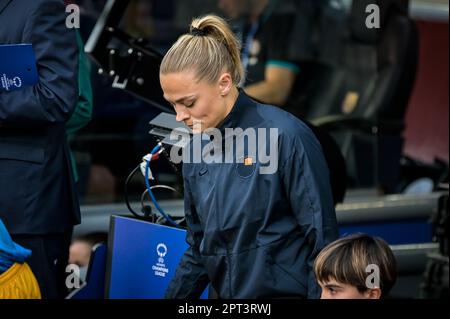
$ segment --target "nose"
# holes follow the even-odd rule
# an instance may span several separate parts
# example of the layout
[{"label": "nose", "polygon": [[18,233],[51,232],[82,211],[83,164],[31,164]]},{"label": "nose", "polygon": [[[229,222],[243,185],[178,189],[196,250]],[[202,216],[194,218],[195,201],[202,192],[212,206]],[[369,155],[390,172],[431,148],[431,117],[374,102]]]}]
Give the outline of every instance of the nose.
[{"label": "nose", "polygon": [[176,121],[181,122],[186,120],[189,119],[190,115],[188,111],[187,111],[185,107],[176,107]]}]

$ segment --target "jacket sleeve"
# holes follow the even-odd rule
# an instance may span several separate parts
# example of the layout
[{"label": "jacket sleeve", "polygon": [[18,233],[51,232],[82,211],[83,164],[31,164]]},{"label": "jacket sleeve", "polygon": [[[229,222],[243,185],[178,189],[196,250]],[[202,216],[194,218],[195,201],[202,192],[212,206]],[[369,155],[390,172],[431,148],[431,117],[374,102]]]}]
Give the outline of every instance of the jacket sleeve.
[{"label": "jacket sleeve", "polygon": [[311,132],[298,138],[294,138],[289,154],[285,160],[282,169],[283,182],[295,217],[305,238],[305,246],[307,258],[307,263],[306,267],[307,271],[308,293],[307,297],[315,299],[320,297],[320,287],[316,281],[313,269],[314,261],[317,255],[323,247],[337,238],[338,232],[335,212],[332,199],[327,165],[324,158],[321,147]]},{"label": "jacket sleeve", "polygon": [[35,6],[24,27],[22,41],[24,43],[31,43],[35,52],[39,81],[36,85],[27,87],[16,91],[0,93],[0,126],[22,127],[27,126],[47,126],[54,123],[64,123],[69,119],[75,108],[78,98],[78,86],[77,82],[78,70],[78,51],[75,30],[67,28],[65,22],[65,8],[62,1],[51,0],[47,1],[37,1],[29,5]]},{"label": "jacket sleeve", "polygon": [[186,240],[189,246],[183,256],[177,269],[174,277],[170,283],[166,292],[165,298],[170,299],[174,299],[199,298],[205,289],[209,282],[209,279],[202,263],[199,251],[199,245],[203,234],[198,217],[193,204],[190,188],[187,180],[185,179],[184,183],[185,193],[184,198],[185,212],[187,224],[187,231]]},{"label": "jacket sleeve", "polygon": [[77,105],[71,117],[66,124],[66,130],[69,140],[78,131],[88,124],[92,118],[93,102],[93,96],[90,75],[90,65],[84,50],[84,44],[79,33],[77,31],[77,39],[79,51],[79,71],[78,75],[79,97]]}]

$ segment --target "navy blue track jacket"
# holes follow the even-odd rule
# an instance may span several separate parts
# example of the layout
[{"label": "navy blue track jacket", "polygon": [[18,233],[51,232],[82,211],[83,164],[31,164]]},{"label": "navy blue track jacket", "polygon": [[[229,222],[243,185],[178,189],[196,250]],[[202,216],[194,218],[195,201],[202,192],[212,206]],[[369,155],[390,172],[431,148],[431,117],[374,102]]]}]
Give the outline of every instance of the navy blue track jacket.
[{"label": "navy blue track jacket", "polygon": [[[328,169],[319,143],[310,129],[301,121],[290,114],[276,107],[257,103],[241,91],[235,104],[219,128],[223,135],[223,140],[213,140],[223,146],[222,153],[214,151],[213,155],[224,158],[227,149],[226,128],[259,129],[278,129],[276,140],[267,138],[264,144],[258,134],[257,145],[258,154],[249,154],[248,144],[233,146],[235,154],[240,147],[245,159],[236,163],[182,163],[185,189],[185,210],[187,225],[187,241],[189,245],[166,292],[166,298],[198,298],[209,282],[221,298],[268,298],[301,297],[320,298],[320,288],[316,282],[312,268],[315,257],[324,246],[337,238],[338,232],[330,185]],[[259,151],[263,148],[268,155],[273,142],[277,142],[277,171],[271,174],[261,174],[260,168],[265,165],[259,162]]]}]

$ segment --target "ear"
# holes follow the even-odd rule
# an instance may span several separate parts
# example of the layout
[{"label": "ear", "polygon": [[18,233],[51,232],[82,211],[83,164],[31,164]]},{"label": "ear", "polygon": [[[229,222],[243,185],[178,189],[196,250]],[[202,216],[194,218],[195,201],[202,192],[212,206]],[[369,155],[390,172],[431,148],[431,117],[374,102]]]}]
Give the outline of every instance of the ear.
[{"label": "ear", "polygon": [[380,299],[381,297],[381,289],[379,288],[369,288],[366,293],[366,297],[369,299]]},{"label": "ear", "polygon": [[227,96],[231,90],[233,86],[233,81],[230,73],[226,72],[219,77],[219,78],[218,82],[220,94],[223,97]]}]

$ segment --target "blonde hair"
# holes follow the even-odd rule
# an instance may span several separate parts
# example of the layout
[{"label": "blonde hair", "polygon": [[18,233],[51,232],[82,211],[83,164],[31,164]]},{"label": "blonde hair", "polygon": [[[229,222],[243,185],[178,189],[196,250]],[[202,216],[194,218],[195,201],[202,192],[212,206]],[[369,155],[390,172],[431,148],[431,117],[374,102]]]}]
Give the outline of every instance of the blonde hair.
[{"label": "blonde hair", "polygon": [[331,243],[322,250],[316,258],[314,265],[314,270],[316,278],[319,282],[326,282],[333,279],[341,283],[352,285],[362,292],[367,291],[366,282],[366,278],[368,275],[365,268],[369,265],[374,264],[378,266],[380,271],[380,284],[383,297],[388,294],[395,283],[397,276],[396,261],[392,251],[386,242],[380,238],[374,237],[364,234],[354,234],[337,240]]},{"label": "blonde hair", "polygon": [[188,70],[192,70],[196,72],[196,76],[199,81],[204,79],[210,83],[217,81],[222,71],[229,72],[235,85],[239,84],[244,75],[244,71],[240,59],[240,44],[226,21],[219,17],[214,15],[208,15],[193,20],[190,26],[190,33],[180,36],[176,42],[169,50],[163,58],[160,68],[160,74],[176,73]]}]

